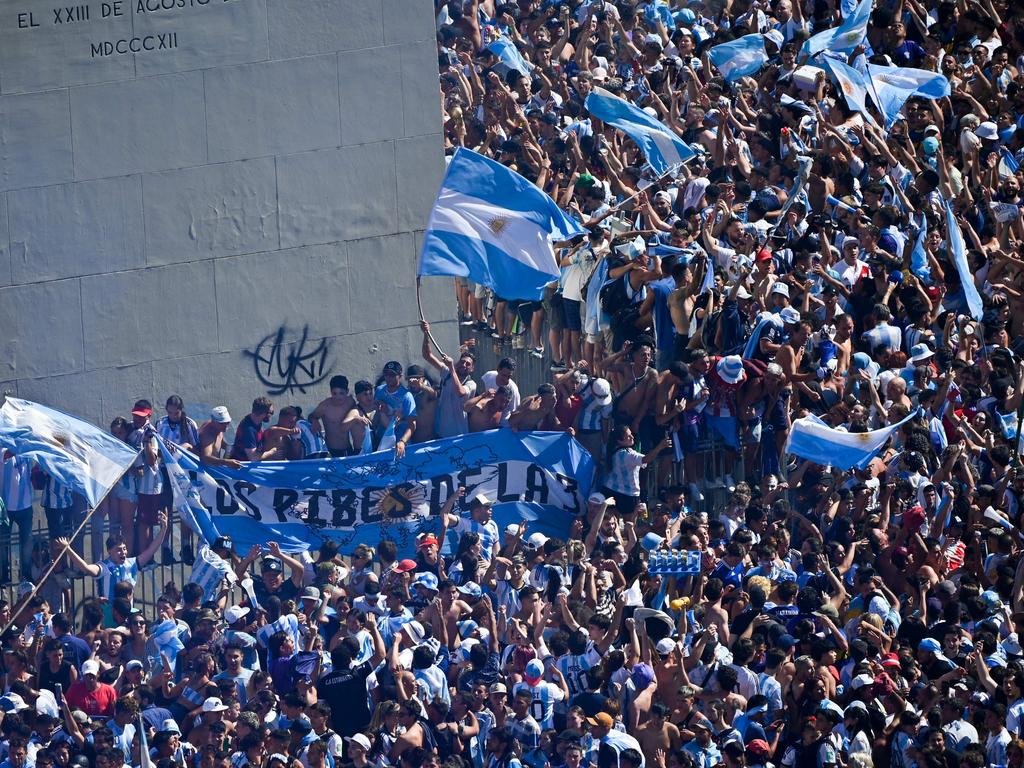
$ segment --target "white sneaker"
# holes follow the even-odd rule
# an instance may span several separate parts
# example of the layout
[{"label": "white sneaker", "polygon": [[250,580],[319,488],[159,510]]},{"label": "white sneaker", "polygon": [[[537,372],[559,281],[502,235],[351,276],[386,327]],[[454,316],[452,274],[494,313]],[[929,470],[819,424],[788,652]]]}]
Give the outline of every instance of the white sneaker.
[{"label": "white sneaker", "polygon": [[726,474],[724,478],[724,484],[727,489],[731,494],[735,489],[736,483],[734,479],[731,474]]},{"label": "white sneaker", "polygon": [[688,483],[688,489],[691,503],[698,503],[704,501],[704,496],[701,492],[699,486],[695,483]]}]

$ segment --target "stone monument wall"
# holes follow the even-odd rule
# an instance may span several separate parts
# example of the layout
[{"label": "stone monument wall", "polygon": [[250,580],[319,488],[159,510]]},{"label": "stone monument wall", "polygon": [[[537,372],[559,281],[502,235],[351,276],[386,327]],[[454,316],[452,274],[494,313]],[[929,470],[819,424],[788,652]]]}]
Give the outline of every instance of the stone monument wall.
[{"label": "stone monument wall", "polygon": [[[165,396],[179,392],[188,403],[226,404],[239,419],[255,395],[268,394],[279,404],[315,405],[333,374],[373,379],[387,360],[419,358],[420,339],[413,275],[421,236],[443,169],[432,0],[87,0],[68,6],[47,0],[4,0],[0,5],[0,391],[66,409],[102,424],[129,411],[135,398],[149,397],[161,412]],[[424,286],[424,302],[437,316],[453,317],[454,298],[445,280]],[[450,320],[435,325],[441,343],[454,346],[458,330]]]}]

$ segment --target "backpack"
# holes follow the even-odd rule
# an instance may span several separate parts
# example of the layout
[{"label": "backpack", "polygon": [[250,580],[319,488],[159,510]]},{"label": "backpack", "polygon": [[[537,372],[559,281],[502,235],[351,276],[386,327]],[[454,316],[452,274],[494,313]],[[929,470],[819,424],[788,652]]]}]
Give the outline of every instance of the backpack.
[{"label": "backpack", "polygon": [[612,317],[630,306],[631,300],[628,294],[625,282],[628,278],[628,274],[607,282],[600,288],[599,295],[600,305],[603,312]]}]

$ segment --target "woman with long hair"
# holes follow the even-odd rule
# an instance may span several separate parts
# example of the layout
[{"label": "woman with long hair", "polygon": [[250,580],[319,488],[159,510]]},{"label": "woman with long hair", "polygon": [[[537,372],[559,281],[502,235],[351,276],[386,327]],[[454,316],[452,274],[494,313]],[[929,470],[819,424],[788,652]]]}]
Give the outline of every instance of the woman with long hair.
[{"label": "woman with long hair", "polygon": [[401,734],[402,730],[399,724],[399,716],[401,708],[397,701],[389,700],[378,704],[372,716],[368,729],[372,736],[371,740],[372,746],[368,756],[369,761],[379,766],[385,764],[393,746]]},{"label": "woman with long hair", "polygon": [[616,509],[628,519],[634,512],[641,497],[640,480],[640,470],[654,461],[663,449],[671,448],[671,437],[667,436],[646,454],[641,454],[632,448],[636,442],[632,429],[627,425],[617,425],[612,430],[607,449],[605,485],[605,494],[615,497]]}]

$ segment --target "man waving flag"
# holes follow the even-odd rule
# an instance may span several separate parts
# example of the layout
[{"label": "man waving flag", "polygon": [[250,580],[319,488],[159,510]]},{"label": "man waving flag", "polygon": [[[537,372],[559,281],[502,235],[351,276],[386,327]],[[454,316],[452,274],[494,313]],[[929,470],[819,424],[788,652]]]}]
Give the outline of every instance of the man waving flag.
[{"label": "man waving flag", "polygon": [[459,147],[451,160],[428,223],[418,269],[419,276],[463,276],[490,288],[503,298],[533,300],[541,298],[545,285],[559,277],[560,269],[554,254],[552,243],[588,233],[586,229],[559,209],[556,202],[527,179],[498,163],[470,150]]}]

